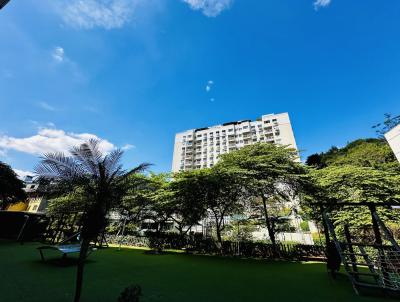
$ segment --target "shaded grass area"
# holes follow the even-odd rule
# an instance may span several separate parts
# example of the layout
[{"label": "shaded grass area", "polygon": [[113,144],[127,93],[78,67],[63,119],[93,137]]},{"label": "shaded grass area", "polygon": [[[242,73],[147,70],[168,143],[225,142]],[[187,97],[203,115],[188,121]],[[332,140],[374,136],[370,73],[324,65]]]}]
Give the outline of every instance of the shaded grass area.
[{"label": "shaded grass area", "polygon": [[[332,280],[328,277],[324,264],[314,263],[269,262],[258,260],[248,260],[203,256],[196,256],[172,253],[160,255],[151,255],[142,250],[109,248],[92,253],[86,266],[82,301],[116,301],[119,294],[124,288],[133,283],[141,285],[144,295],[141,301],[185,302],[266,301],[322,301],[326,302],[349,301],[391,301],[386,299],[356,296],[347,278],[342,275],[336,280]],[[36,247],[40,245],[29,243],[22,246],[14,243],[0,242],[0,302],[27,301],[55,301],[59,302],[72,301],[76,268],[73,260],[63,265],[56,259],[61,256],[53,251],[44,251],[50,262],[42,263]]]}]

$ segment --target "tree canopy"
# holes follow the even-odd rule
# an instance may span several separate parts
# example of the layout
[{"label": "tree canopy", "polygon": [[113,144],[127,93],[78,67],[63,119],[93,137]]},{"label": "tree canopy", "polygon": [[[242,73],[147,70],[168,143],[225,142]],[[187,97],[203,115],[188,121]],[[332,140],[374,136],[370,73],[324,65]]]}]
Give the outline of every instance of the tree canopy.
[{"label": "tree canopy", "polygon": [[307,165],[315,167],[319,169],[331,166],[337,166],[350,165],[362,167],[369,167],[377,169],[386,170],[400,171],[400,165],[387,142],[381,139],[375,139],[361,139],[348,143],[345,147],[341,148],[333,147],[326,152],[314,154],[308,157],[306,161]]},{"label": "tree canopy", "polygon": [[298,161],[298,154],[296,150],[274,144],[258,143],[259,144],[250,145],[234,152],[222,155],[221,160],[216,166],[217,169],[228,171],[236,176],[242,183],[245,190],[253,195],[257,200],[261,200],[261,207],[262,211],[271,241],[275,246],[275,235],[282,217],[277,217],[282,213],[283,203],[293,201],[297,195],[305,191],[309,190],[313,187],[308,176],[308,169]]},{"label": "tree canopy", "polygon": [[19,179],[17,175],[12,168],[8,165],[0,161],[0,208],[4,208],[11,203],[17,202],[25,199],[26,197],[25,191],[23,189],[25,184]]},{"label": "tree canopy", "polygon": [[81,237],[82,241],[78,263],[77,279],[75,297],[76,302],[80,300],[82,286],[84,262],[86,258],[89,247],[91,241],[96,239],[98,235],[106,226],[106,216],[109,210],[116,204],[120,203],[128,188],[127,183],[127,178],[131,175],[142,171],[148,167],[148,164],[142,164],[133,169],[128,172],[124,171],[120,162],[124,151],[117,149],[112,151],[108,154],[103,154],[99,147],[100,141],[92,139],[78,146],[72,147],[70,151],[70,156],[60,153],[49,153],[44,155],[41,161],[35,170],[40,179],[51,181],[64,189],[70,189],[64,193],[65,201],[72,200],[71,195],[76,194],[80,196],[80,200],[84,203],[84,214],[82,224]]}]

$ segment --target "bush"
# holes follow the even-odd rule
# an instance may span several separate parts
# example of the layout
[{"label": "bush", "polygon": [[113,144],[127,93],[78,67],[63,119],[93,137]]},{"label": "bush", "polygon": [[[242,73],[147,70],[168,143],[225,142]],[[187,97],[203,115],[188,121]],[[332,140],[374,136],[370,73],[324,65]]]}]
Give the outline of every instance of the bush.
[{"label": "bush", "polygon": [[312,233],[312,238],[314,242],[314,244],[319,245],[324,245],[325,243],[325,236],[321,234],[317,233]]},{"label": "bush", "polygon": [[120,295],[118,299],[118,302],[139,302],[140,297],[142,294],[141,287],[138,285],[132,285],[128,287],[124,289],[124,290]]},{"label": "bush", "polygon": [[309,232],[310,230],[308,221],[303,221],[300,223],[300,227],[303,232]]}]

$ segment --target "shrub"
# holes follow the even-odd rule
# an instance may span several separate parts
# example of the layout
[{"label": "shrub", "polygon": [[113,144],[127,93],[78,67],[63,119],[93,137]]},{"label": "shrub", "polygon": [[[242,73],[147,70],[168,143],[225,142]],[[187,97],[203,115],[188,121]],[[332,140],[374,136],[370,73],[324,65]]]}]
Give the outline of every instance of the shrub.
[{"label": "shrub", "polygon": [[309,232],[310,230],[308,221],[303,221],[300,223],[300,227],[303,232]]},{"label": "shrub", "polygon": [[142,291],[140,286],[138,285],[132,285],[128,287],[124,289],[124,290],[120,295],[118,299],[118,302],[139,302],[140,296],[142,295]]},{"label": "shrub", "polygon": [[325,236],[322,234],[316,233],[312,233],[312,237],[314,242],[314,244],[319,245],[324,245],[325,243]]}]

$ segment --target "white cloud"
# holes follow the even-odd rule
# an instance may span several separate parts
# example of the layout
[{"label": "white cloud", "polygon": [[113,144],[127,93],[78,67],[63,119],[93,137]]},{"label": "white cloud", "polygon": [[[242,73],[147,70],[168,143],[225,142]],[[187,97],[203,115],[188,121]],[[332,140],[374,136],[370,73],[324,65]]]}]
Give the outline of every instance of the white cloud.
[{"label": "white cloud", "polygon": [[105,153],[109,152],[115,148],[115,147],[112,143],[93,134],[87,133],[78,133],[66,132],[63,130],[52,128],[41,128],[37,134],[29,137],[22,138],[18,138],[5,135],[0,135],[0,153],[5,151],[12,150],[35,155],[41,155],[50,152],[63,152],[67,154],[71,147],[82,144],[84,142],[90,139],[96,139],[100,140],[100,150]]},{"label": "white cloud", "polygon": [[210,17],[214,17],[218,16],[221,12],[229,8],[233,2],[233,0],[181,0],[186,3],[194,10],[200,10],[205,16]]},{"label": "white cloud", "polygon": [[56,111],[56,108],[55,107],[51,105],[46,102],[42,102],[44,101],[40,102],[39,101],[38,106],[39,106],[43,109],[49,111]]},{"label": "white cloud", "polygon": [[55,61],[60,63],[64,61],[65,53],[64,49],[62,47],[58,46],[54,48],[52,52],[52,56]]},{"label": "white cloud", "polygon": [[315,10],[318,10],[319,8],[326,7],[331,3],[331,0],[315,0],[315,2],[313,4]]},{"label": "white cloud", "polygon": [[211,89],[214,83],[212,80],[209,80],[207,83],[206,88],[205,88],[208,93]]},{"label": "white cloud", "polygon": [[216,100],[213,98],[211,98],[210,101],[213,102]]},{"label": "white cloud", "polygon": [[121,148],[124,152],[125,151],[135,148],[135,146],[131,144],[126,144]]},{"label": "white cloud", "polygon": [[36,174],[30,171],[26,171],[17,169],[13,169],[16,174],[17,174],[20,179],[25,180],[23,179],[27,176],[33,176]]},{"label": "white cloud", "polygon": [[130,21],[137,6],[137,5],[144,0],[63,0],[58,12],[61,14],[64,21],[69,26],[77,28],[90,29],[98,27],[108,29],[120,28]]}]

